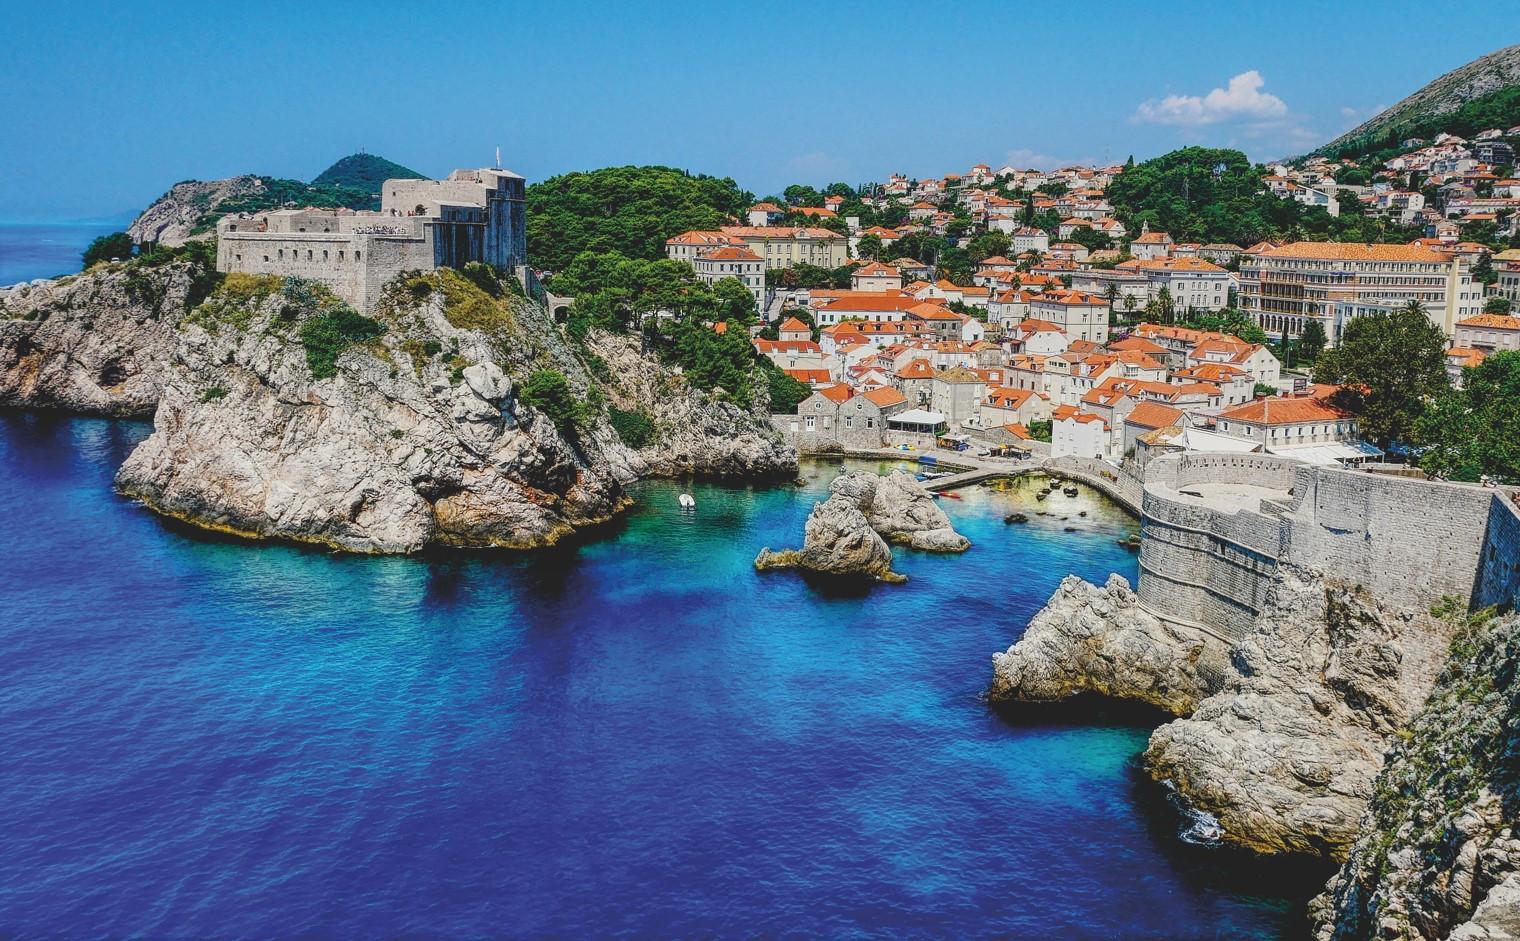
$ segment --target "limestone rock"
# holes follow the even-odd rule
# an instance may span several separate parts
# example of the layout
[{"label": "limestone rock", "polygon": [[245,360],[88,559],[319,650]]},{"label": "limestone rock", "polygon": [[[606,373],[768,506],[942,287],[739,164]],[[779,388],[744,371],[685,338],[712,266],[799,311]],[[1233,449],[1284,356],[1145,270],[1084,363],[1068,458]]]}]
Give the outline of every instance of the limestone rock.
[{"label": "limestone rock", "polygon": [[661,365],[654,356],[640,351],[638,338],[593,330],[587,340],[588,350],[607,364],[606,391],[613,406],[649,415],[655,427],[655,437],[640,449],[626,448],[613,460],[620,478],[693,476],[748,479],[795,478],[798,467],[798,455],[769,423],[762,398],[750,413],[710,392],[692,388]]},{"label": "limestone rock", "polygon": [[186,181],[176,184],[156,200],[133,221],[127,231],[135,243],[154,242],[166,246],[179,246],[193,239],[213,238],[215,220],[221,216],[216,207],[230,199],[261,195],[266,192],[267,187],[261,178],[250,174],[213,181]]},{"label": "limestone rock", "polygon": [[1458,614],[1450,658],[1424,706],[1388,752],[1347,860],[1310,909],[1317,941],[1353,941],[1357,939],[1507,939],[1520,937],[1520,771],[1515,759],[1520,742],[1520,615],[1496,619],[1486,613],[1470,617]]},{"label": "limestone rock", "polygon": [[1154,733],[1144,759],[1153,777],[1171,782],[1188,804],[1216,816],[1228,840],[1261,852],[1299,852],[1344,858],[1356,834],[1358,820],[1369,799],[1390,737],[1407,723],[1428,693],[1435,673],[1416,652],[1431,627],[1390,611],[1349,587],[1328,583],[1308,573],[1285,569],[1270,589],[1265,608],[1248,635],[1231,652],[1237,675],[1187,717],[1160,727]]},{"label": "limestone rock", "polygon": [[1209,651],[1210,640],[1200,633],[1176,629],[1143,610],[1125,578],[1113,574],[1102,588],[1069,575],[1040,612],[1030,622],[1022,638],[1005,652],[993,655],[993,680],[988,695],[992,701],[1054,702],[1085,691],[1144,702],[1177,715],[1186,715],[1219,684],[1207,664],[1223,660],[1222,644]]},{"label": "limestone rock", "polygon": [[617,445],[604,419],[566,429],[516,397],[517,385],[532,369],[553,368],[565,375],[580,396],[589,382],[541,308],[510,296],[495,302],[452,271],[428,277],[433,289],[423,301],[398,286],[393,305],[375,313],[385,333],[345,345],[336,355],[336,376],[317,378],[304,340],[313,321],[334,312],[337,301],[310,282],[237,277],[182,323],[151,434],[118,472],[118,489],[160,512],[210,528],[253,536],[292,539],[363,552],[413,552],[429,544],[523,547],[551,544],[575,529],[606,520],[627,502],[606,454]]},{"label": "limestone rock", "polygon": [[79,275],[0,288],[0,405],[119,417],[148,417],[154,412],[176,337],[176,324],[197,301],[197,279],[207,272],[189,262],[174,262],[154,269],[106,263]]},{"label": "limestone rock", "polygon": [[892,557],[890,549],[882,538],[871,527],[864,514],[850,501],[832,497],[815,505],[806,523],[803,549],[778,552],[763,548],[755,562],[756,569],[798,568],[822,574],[841,576],[863,576],[886,582],[901,583],[907,578],[891,570]]},{"label": "limestone rock", "polygon": [[921,550],[940,552],[963,552],[971,546],[969,540],[954,530],[948,517],[926,490],[909,473],[897,471],[884,476],[867,473],[849,473],[840,475],[830,484],[830,493],[852,501],[865,515],[873,529],[887,540]]}]

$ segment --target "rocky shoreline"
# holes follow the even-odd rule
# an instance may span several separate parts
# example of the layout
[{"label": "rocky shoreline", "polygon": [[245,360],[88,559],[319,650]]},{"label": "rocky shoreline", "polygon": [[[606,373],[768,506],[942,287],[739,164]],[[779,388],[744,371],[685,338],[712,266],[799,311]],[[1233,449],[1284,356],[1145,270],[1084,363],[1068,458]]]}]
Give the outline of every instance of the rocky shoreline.
[{"label": "rocky shoreline", "polygon": [[[305,542],[360,553],[411,553],[430,545],[527,548],[556,544],[570,533],[605,522],[631,504],[624,487],[640,477],[685,475],[765,480],[795,477],[798,458],[762,417],[685,384],[626,338],[605,336],[583,351],[571,344],[542,308],[506,285],[445,270],[398,280],[372,317],[360,317],[313,282],[236,275],[221,279],[192,259],[151,267],[140,262],[103,265],[76,277],[0,291],[0,404],[121,417],[155,416],[155,429],[118,472],[117,489],[156,512],[203,528],[253,538]],[[650,416],[652,434],[638,449],[619,438],[602,403],[608,400]],[[599,381],[585,364],[599,356],[615,381]],[[554,381],[538,400],[528,388],[546,376]]]},{"label": "rocky shoreline", "polygon": [[[1285,566],[1274,581],[1262,614],[1236,644],[1163,621],[1143,609],[1125,580],[1114,575],[1103,588],[1069,577],[1012,648],[993,656],[992,703],[1050,703],[1086,692],[1144,703],[1178,717],[1154,730],[1142,762],[1149,776],[1173,789],[1187,807],[1217,821],[1222,840],[1261,854],[1317,856],[1342,865],[1313,908],[1316,937],[1324,941],[1372,938],[1520,938],[1520,840],[1516,836],[1520,781],[1496,755],[1507,753],[1520,690],[1520,618],[1466,617],[1390,610],[1358,588]],[[1478,740],[1464,745],[1447,740],[1455,728]]]}]

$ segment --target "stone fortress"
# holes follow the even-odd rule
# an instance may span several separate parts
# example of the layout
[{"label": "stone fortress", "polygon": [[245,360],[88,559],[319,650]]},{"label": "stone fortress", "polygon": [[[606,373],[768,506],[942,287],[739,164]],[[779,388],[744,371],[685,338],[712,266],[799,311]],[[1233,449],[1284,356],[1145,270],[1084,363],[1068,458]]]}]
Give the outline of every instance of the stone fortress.
[{"label": "stone fortress", "polygon": [[1196,628],[1230,644],[1240,639],[1262,609],[1278,567],[1287,565],[1312,570],[1363,588],[1394,609],[1422,613],[1448,595],[1474,607],[1520,605],[1520,509],[1510,491],[1305,464],[1277,456],[1252,454],[1179,454],[1155,459],[1146,468],[1141,505],[1142,533],[1138,595],[1143,608],[1171,623]]},{"label": "stone fortress", "polygon": [[464,266],[471,262],[486,262],[511,273],[526,263],[525,178],[505,169],[460,169],[443,180],[393,179],[383,183],[380,211],[289,209],[225,216],[218,224],[217,267],[219,271],[299,277],[320,282],[363,313],[373,308],[385,284],[402,271]]}]

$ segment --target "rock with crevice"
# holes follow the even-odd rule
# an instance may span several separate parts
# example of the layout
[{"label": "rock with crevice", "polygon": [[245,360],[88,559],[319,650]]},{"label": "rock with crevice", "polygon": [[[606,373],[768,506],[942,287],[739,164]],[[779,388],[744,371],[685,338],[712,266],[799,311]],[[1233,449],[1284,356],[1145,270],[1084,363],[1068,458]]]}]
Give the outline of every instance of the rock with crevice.
[{"label": "rock with crevice", "polygon": [[1186,715],[1219,686],[1219,678],[1210,665],[1223,663],[1223,645],[1196,631],[1177,628],[1145,611],[1124,577],[1112,574],[1101,587],[1068,575],[1041,611],[1031,620],[1022,637],[1006,651],[993,655],[993,680],[987,696],[993,701],[1055,702],[1083,692],[1142,702],[1177,715]]},{"label": "rock with crevice", "polygon": [[1457,615],[1450,658],[1419,714],[1393,739],[1347,859],[1310,908],[1316,941],[1360,941],[1364,939],[1493,941],[1520,937],[1520,743],[1520,616],[1494,617],[1488,611],[1471,616]]},{"label": "rock with crevice", "polygon": [[970,541],[954,529],[948,517],[925,488],[906,472],[896,471],[886,475],[859,472],[842,474],[830,483],[830,494],[850,500],[863,512],[873,529],[888,541],[924,551],[943,552],[963,552],[971,546]]},{"label": "rock with crevice", "polygon": [[139,264],[103,263],[82,274],[0,288],[0,405],[115,417],[150,417],[156,407],[176,339],[176,325],[198,300],[197,287],[209,272],[188,260],[152,268]]},{"label": "rock with crevice", "polygon": [[893,571],[891,550],[855,504],[845,499],[831,498],[815,504],[806,523],[802,550],[773,551],[763,548],[754,562],[758,571],[793,568],[824,575],[868,578],[889,583],[906,582],[906,577]]},{"label": "rock with crevice", "polygon": [[1349,851],[1391,738],[1406,725],[1429,693],[1437,669],[1421,651],[1444,648],[1443,627],[1430,619],[1388,610],[1360,590],[1286,567],[1272,585],[1262,612],[1244,639],[1230,651],[1237,675],[1185,717],[1155,730],[1144,760],[1153,777],[1170,782],[1189,805],[1214,815],[1230,841],[1264,853],[1294,852],[1341,858]]}]

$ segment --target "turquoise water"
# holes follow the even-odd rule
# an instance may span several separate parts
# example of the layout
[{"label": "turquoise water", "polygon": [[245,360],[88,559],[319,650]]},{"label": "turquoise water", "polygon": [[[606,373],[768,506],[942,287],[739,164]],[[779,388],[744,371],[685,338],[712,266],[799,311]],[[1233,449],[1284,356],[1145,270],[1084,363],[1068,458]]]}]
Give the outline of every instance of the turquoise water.
[{"label": "turquoise water", "polygon": [[123,229],[119,224],[28,224],[0,223],[0,286],[41,278],[48,278],[78,272],[81,268],[83,251],[96,237]]},{"label": "turquoise water", "polygon": [[1136,558],[1115,544],[1135,524],[1094,494],[1050,499],[1061,514],[1007,527],[1003,513],[1036,506],[1029,485],[1014,494],[975,488],[944,504],[975,547],[959,558],[898,552],[909,584],[844,590],[750,567],[760,546],[796,545],[806,514],[837,468],[810,464],[802,489],[692,486],[697,512],[681,512],[672,482],[644,484],[627,519],[579,545],[540,553],[445,553],[422,558],[371,559],[225,540],[169,525],[110,492],[110,477],[147,425],[0,414],[0,538],[5,546],[0,635],[0,936],[204,938],[757,937],[1270,938],[1294,926],[1293,901],[1311,890],[1288,872],[1178,841],[1176,816],[1135,767],[1152,719],[1125,709],[994,714],[981,700],[994,651],[1005,648],[1065,574],[1135,576]]}]

